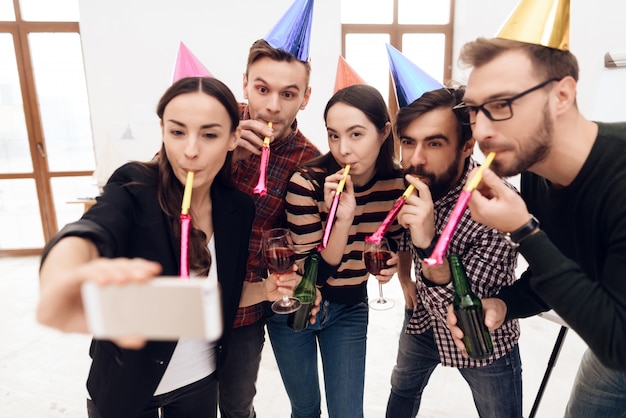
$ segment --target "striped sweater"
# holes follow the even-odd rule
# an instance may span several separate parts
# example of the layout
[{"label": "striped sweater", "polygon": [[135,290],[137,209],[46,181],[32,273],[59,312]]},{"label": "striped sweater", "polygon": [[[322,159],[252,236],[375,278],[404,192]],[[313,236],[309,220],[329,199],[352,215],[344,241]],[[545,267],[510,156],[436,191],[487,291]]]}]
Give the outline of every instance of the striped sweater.
[{"label": "striped sweater", "polygon": [[[391,176],[382,177],[377,174],[364,186],[354,188],[356,203],[355,214],[340,266],[320,268],[317,285],[322,285],[321,292],[324,299],[331,302],[351,305],[367,300],[366,284],[369,276],[363,260],[364,239],[375,232],[405,188],[401,171]],[[328,216],[328,209],[324,201],[323,190],[323,182],[329,171],[321,168],[300,168],[291,176],[286,195],[286,213],[288,226],[292,233],[298,261],[302,262],[307,255],[314,251],[321,241]],[[397,249],[403,230],[395,220],[386,235],[393,250]]]}]

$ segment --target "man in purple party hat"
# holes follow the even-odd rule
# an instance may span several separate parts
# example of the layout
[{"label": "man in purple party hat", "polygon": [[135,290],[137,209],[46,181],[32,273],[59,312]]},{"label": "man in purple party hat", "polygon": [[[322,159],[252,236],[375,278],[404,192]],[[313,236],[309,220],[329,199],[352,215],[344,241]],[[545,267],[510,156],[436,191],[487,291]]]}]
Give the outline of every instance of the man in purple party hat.
[{"label": "man in purple party hat", "polygon": [[[319,150],[299,131],[296,117],[298,112],[306,108],[311,92],[309,81],[311,69],[309,59],[310,34],[313,11],[313,0],[296,0],[265,37],[254,42],[249,51],[247,66],[243,79],[243,92],[248,104],[240,104],[241,132],[233,164],[233,178],[238,188],[251,196],[256,203],[256,213],[249,246],[246,280],[232,335],[232,341],[223,372],[220,376],[220,409],[222,418],[250,418],[256,416],[252,400],[256,393],[256,383],[265,337],[265,317],[269,311],[269,302],[279,298],[273,280],[264,280],[268,273],[262,255],[262,234],[269,229],[284,226],[285,218],[284,199],[289,178],[296,166],[319,155]],[[266,194],[254,193],[261,174],[261,152],[264,137],[269,137],[271,151],[265,179]]]},{"label": "man in purple party hat", "polygon": [[[410,196],[398,215],[398,222],[407,229],[398,274],[406,301],[405,319],[399,341],[396,365],[393,370],[386,416],[390,418],[416,417],[420,407],[423,391],[431,374],[439,364],[457,368],[472,390],[475,405],[481,417],[520,417],[522,413],[522,392],[520,358],[517,343],[520,331],[518,321],[513,321],[492,334],[493,352],[478,360],[468,358],[455,345],[446,325],[446,314],[454,295],[450,269],[446,259],[441,266],[432,267],[425,264],[424,259],[429,257],[455,206],[472,170],[478,164],[472,157],[474,145],[467,115],[452,109],[462,101],[464,88],[445,88],[391,46],[387,45],[391,73],[399,106],[394,128],[400,143],[401,161],[408,182],[414,185],[417,192]],[[505,284],[515,281],[516,254],[497,231],[471,220],[469,210],[465,210],[450,241],[449,251],[459,256],[466,270],[472,290],[479,295],[493,295]],[[415,272],[415,282],[411,278],[411,264]]]}]

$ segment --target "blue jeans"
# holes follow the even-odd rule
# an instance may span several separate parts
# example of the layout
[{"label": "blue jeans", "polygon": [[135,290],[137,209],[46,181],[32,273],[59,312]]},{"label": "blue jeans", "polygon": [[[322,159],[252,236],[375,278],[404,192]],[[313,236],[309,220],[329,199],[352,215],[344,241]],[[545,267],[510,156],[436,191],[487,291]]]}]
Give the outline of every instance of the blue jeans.
[{"label": "blue jeans", "polygon": [[[396,364],[393,370],[391,380],[391,393],[388,401],[386,417],[391,418],[416,417],[420,406],[423,391],[433,371],[441,361],[434,338],[432,329],[418,335],[406,334],[404,330],[412,314],[412,310],[406,310],[404,322],[400,337]],[[513,417],[518,418],[522,416],[522,396],[521,363],[518,346],[516,344],[512,351],[489,365],[475,368],[458,368],[460,373],[470,386],[476,407],[480,417],[492,417],[496,418]]]},{"label": "blue jeans", "polygon": [[250,325],[234,328],[230,336],[227,357],[219,372],[219,410],[222,418],[252,418],[256,416],[253,405],[253,400],[256,393],[256,385],[263,347],[265,339],[264,320],[260,320]]},{"label": "blue jeans", "polygon": [[290,399],[292,418],[320,418],[321,408],[317,355],[317,344],[319,344],[322,361],[328,414],[330,418],[363,418],[363,405],[368,307],[365,302],[353,305],[334,304],[324,300],[317,315],[315,324],[309,324],[306,330],[296,333],[287,326],[287,315],[274,315],[267,323],[269,336],[285,388]]},{"label": "blue jeans", "polygon": [[609,369],[603,366],[591,350],[587,349],[582,358],[566,410],[565,417],[570,418],[620,417],[626,417],[626,372]]}]

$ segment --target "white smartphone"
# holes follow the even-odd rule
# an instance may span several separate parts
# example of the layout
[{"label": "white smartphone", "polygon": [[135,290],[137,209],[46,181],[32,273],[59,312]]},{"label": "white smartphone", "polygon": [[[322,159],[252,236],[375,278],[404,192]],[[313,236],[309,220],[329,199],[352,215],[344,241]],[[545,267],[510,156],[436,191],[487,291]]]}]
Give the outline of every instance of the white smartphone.
[{"label": "white smartphone", "polygon": [[159,277],[140,284],[106,285],[101,286],[91,282],[85,282],[81,289],[83,302],[90,331],[97,338],[116,338],[128,336],[137,336],[152,340],[175,340],[181,337],[198,338],[213,341],[219,339],[222,333],[222,323],[220,290],[217,280],[205,279],[182,279],[178,277]]}]

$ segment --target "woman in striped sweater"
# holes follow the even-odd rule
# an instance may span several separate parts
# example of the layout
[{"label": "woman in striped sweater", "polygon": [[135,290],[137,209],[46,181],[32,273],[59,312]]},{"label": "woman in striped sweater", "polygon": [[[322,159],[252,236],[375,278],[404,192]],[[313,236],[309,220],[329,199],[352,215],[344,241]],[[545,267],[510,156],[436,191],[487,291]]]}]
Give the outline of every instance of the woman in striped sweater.
[{"label": "woman in striped sweater", "polygon": [[[402,174],[394,160],[394,143],[389,114],[383,98],[375,88],[363,85],[355,85],[337,91],[327,104],[324,114],[327,129],[330,152],[307,163],[298,169],[291,177],[286,196],[286,217],[300,262],[317,249],[322,239],[330,208],[337,186],[343,175],[344,167],[350,163],[349,174],[343,191],[327,246],[322,250],[317,283],[323,298],[315,323],[302,332],[294,332],[286,325],[286,315],[276,315],[268,321],[269,334],[283,381],[290,399],[293,417],[319,417],[321,401],[317,360],[318,342],[323,365],[328,417],[363,418],[363,393],[365,368],[366,337],[368,320],[367,287],[368,274],[363,259],[364,239],[374,233],[404,189]],[[395,253],[377,279],[387,283],[396,272],[397,257]],[[402,233],[401,227],[395,222],[386,234],[394,251]]]}]

